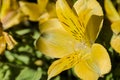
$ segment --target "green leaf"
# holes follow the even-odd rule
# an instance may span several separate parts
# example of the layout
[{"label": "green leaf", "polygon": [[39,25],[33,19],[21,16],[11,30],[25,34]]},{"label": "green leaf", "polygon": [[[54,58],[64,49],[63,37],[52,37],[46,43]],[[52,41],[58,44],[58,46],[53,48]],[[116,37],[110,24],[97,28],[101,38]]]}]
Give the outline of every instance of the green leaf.
[{"label": "green leaf", "polygon": [[11,73],[9,67],[10,66],[4,65],[0,65],[0,80],[10,80],[9,77],[10,79],[10,75]]},{"label": "green leaf", "polygon": [[13,62],[15,59],[12,53],[8,51],[5,51],[5,55],[7,59],[11,62]]},{"label": "green leaf", "polygon": [[41,68],[38,68],[38,70],[34,70],[29,68],[24,68],[21,72],[16,79],[17,80],[39,80],[41,78],[42,72]]},{"label": "green leaf", "polygon": [[28,56],[24,55],[22,55],[14,54],[14,57],[18,60],[24,63],[25,64],[29,64],[30,58]]},{"label": "green leaf", "polygon": [[36,51],[36,56],[39,58],[41,58],[43,54],[39,51]]},{"label": "green leaf", "polygon": [[19,30],[15,32],[19,35],[24,35],[30,32],[30,29],[22,29],[24,30]]},{"label": "green leaf", "polygon": [[30,45],[26,45],[24,46],[20,46],[18,49],[19,52],[26,52],[33,53],[33,50]]}]

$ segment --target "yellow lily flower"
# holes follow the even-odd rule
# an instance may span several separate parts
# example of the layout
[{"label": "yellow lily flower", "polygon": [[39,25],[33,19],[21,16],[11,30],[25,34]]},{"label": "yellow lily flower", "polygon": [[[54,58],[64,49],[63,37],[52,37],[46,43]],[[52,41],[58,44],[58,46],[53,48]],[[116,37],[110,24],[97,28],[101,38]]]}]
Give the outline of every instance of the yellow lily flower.
[{"label": "yellow lily flower", "polygon": [[0,55],[3,53],[7,46],[8,51],[9,50],[11,50],[17,43],[13,38],[13,37],[6,32],[4,32],[2,28],[2,24],[0,22]]},{"label": "yellow lily flower", "polygon": [[18,4],[16,0],[2,0],[0,1],[1,5],[0,3],[1,7],[0,12],[0,18],[3,25],[3,29],[7,29],[21,22],[24,18],[22,17],[24,17],[23,13],[19,10],[19,8]]},{"label": "yellow lily flower", "polygon": [[52,17],[55,17],[55,8],[54,10],[55,6],[54,8],[55,4],[50,2],[48,4],[48,0],[37,0],[37,3],[34,3],[22,1],[19,2],[21,10],[27,17],[28,15],[28,19],[32,21],[40,21],[40,23],[42,23]]},{"label": "yellow lily flower", "polygon": [[112,3],[111,0],[105,0],[104,4],[105,2],[105,8],[108,19],[110,20],[112,24],[111,23],[111,28],[113,32],[113,35],[110,43],[112,47],[116,52],[120,53],[120,33],[119,35],[120,31],[120,15],[115,8]]},{"label": "yellow lily flower", "polygon": [[72,68],[74,68],[74,72],[78,75],[77,76],[83,80],[96,80],[100,77],[109,72],[111,68],[111,64],[109,56],[106,49],[101,45],[97,43],[94,43],[101,29],[103,20],[103,13],[101,8],[99,4],[96,0],[79,0],[74,3],[72,10],[69,6],[66,0],[57,0],[56,5],[56,10],[58,18],[51,19],[47,21],[40,25],[40,29],[41,35],[36,44],[36,46],[42,53],[53,58],[61,58],[52,63],[48,70],[48,80],[49,80],[53,77],[59,74],[63,71]]}]

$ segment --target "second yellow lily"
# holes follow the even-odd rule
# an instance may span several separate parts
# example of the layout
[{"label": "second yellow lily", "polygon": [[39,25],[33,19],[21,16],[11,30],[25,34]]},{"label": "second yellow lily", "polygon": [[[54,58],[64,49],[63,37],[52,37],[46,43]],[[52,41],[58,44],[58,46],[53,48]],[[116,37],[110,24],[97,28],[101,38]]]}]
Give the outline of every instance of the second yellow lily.
[{"label": "second yellow lily", "polygon": [[111,1],[112,0],[105,0],[104,4],[105,2],[104,6],[105,4],[105,7],[106,15],[111,22],[112,24],[111,23],[111,28],[113,32],[113,35],[110,43],[113,49],[120,54],[120,15],[115,8]]}]

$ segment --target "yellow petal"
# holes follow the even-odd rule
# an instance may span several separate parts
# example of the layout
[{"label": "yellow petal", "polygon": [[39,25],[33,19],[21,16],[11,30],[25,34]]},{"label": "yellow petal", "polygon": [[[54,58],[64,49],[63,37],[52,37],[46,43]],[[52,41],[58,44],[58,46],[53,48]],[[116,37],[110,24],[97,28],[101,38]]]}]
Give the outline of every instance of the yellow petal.
[{"label": "yellow petal", "polygon": [[40,10],[40,12],[43,12],[45,9],[48,3],[48,0],[37,0]]},{"label": "yellow petal", "polygon": [[116,35],[120,33],[120,20],[118,21],[116,21],[112,23],[111,28],[112,30]]},{"label": "yellow petal", "polygon": [[90,41],[90,43],[94,43],[94,41],[95,41],[102,26],[103,18],[103,12],[101,7],[97,1],[95,0],[79,0],[75,2],[74,6],[73,6],[76,12],[79,17],[79,20],[81,20],[85,26],[86,30],[86,35]]},{"label": "yellow petal", "polygon": [[3,25],[3,28],[6,29],[7,29],[13,26],[14,25],[15,25],[21,22],[20,17],[21,19],[22,15],[19,11],[18,6],[18,4],[16,0],[2,0],[1,6],[1,10],[0,15],[1,21]]},{"label": "yellow petal", "polygon": [[[106,50],[102,45],[98,44],[93,44],[92,47],[91,51],[89,55],[90,56],[88,56],[82,60],[80,61],[82,62],[78,62],[80,63],[76,65],[78,65],[77,68],[75,67],[76,70],[75,71],[79,77],[83,79],[84,80],[97,80],[98,78],[99,77],[100,77],[109,72],[111,68],[111,65],[110,58]],[[82,70],[81,68],[82,65]],[[84,73],[83,71],[84,69]],[[86,74],[87,73],[89,74]]]},{"label": "yellow petal", "polygon": [[0,36],[0,54],[2,54],[6,47],[6,42],[3,36]]},{"label": "yellow petal", "polygon": [[8,12],[11,11],[17,10],[18,6],[18,4],[16,0],[2,0],[1,4],[1,8],[0,17],[1,19],[5,17]]},{"label": "yellow petal", "polygon": [[71,68],[79,61],[78,56],[78,54],[77,53],[73,53],[71,54],[66,56],[60,59],[55,61],[56,62],[53,62],[49,68],[48,73],[48,80],[49,80],[53,77],[57,75],[63,71]]},{"label": "yellow petal", "polygon": [[1,21],[3,25],[4,30],[9,28],[20,23],[21,22],[25,19],[24,16],[24,14],[22,12],[18,11],[12,11],[8,13]]},{"label": "yellow petal", "polygon": [[113,36],[110,43],[112,47],[116,52],[120,53],[120,35],[113,35]]},{"label": "yellow petal", "polygon": [[85,26],[86,26],[89,20],[92,15],[103,16],[102,8],[101,7],[97,1],[95,0],[78,0],[78,2],[77,0],[73,6],[73,8],[74,8],[76,12],[79,17],[80,20],[83,20]]},{"label": "yellow petal", "polygon": [[99,75],[93,70],[89,67],[88,63],[84,60],[82,60],[75,66],[74,70],[78,77],[83,80],[98,80]]},{"label": "yellow petal", "polygon": [[21,1],[19,2],[21,11],[27,16],[28,16],[29,20],[34,21],[38,21],[40,16],[41,12],[39,5],[35,3],[25,2]]},{"label": "yellow petal", "polygon": [[98,16],[95,15],[91,16],[91,17],[87,24],[85,33],[86,33],[87,38],[88,38],[90,43],[93,44],[97,38],[102,27],[103,23],[103,16]]},{"label": "yellow petal", "polygon": [[56,18],[57,16],[56,11],[56,7],[55,3],[51,2],[49,2],[46,8],[47,8],[47,12],[49,13],[51,19],[52,18]]},{"label": "yellow petal", "polygon": [[110,20],[112,22],[119,20],[120,20],[120,16],[113,5],[111,1],[112,0],[104,0],[105,2],[104,3],[105,9],[107,16]]},{"label": "yellow petal", "polygon": [[5,32],[3,32],[3,35],[5,40],[7,44],[7,49],[10,50],[14,48],[14,47],[17,43],[13,38],[13,37]]},{"label": "yellow petal", "polygon": [[66,32],[62,26],[61,26],[60,22],[56,19],[52,19],[40,25],[40,29],[41,35],[36,44],[37,49],[41,51],[43,53],[49,56],[55,58],[53,57],[59,58],[69,54],[72,52],[74,52],[74,45],[76,44],[76,40],[74,40],[73,36],[72,36]]},{"label": "yellow petal", "polygon": [[100,73],[100,76],[107,73],[111,70],[111,65],[110,58],[107,51],[102,45],[98,44],[93,44],[92,49],[91,56],[93,57],[91,57],[96,65],[98,66],[100,70],[99,69]]},{"label": "yellow petal", "polygon": [[78,16],[76,16],[67,3],[66,0],[57,0],[56,5],[56,9],[57,15],[63,26],[66,30],[67,31],[72,35],[73,35],[75,39],[80,41],[84,41],[85,37],[84,35],[85,29],[85,27],[81,21],[79,21]]},{"label": "yellow petal", "polygon": [[48,12],[46,11],[40,15],[39,20],[40,25],[41,24],[48,20],[50,16]]},{"label": "yellow petal", "polygon": [[[57,18],[56,12],[56,8],[55,3],[51,2],[49,2],[46,7],[46,11],[43,12],[39,18],[39,22],[42,23],[48,20],[49,19],[53,18]],[[43,0],[39,0],[41,1]]]}]

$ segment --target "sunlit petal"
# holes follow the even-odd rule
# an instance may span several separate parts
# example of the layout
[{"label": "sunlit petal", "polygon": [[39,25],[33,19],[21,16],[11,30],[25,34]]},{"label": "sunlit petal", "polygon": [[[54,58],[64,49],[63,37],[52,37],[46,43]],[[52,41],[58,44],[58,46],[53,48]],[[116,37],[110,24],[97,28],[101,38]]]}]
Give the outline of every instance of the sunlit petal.
[{"label": "sunlit petal", "polygon": [[73,7],[74,7],[74,8],[76,12],[79,17],[79,20],[82,21],[82,22],[84,25],[86,29],[86,33],[85,31],[87,37],[89,38],[90,42],[90,43],[94,43],[94,42],[96,39],[98,35],[100,30],[101,30],[103,19],[103,12],[101,7],[97,1],[95,0],[80,0],[76,1],[76,2]]},{"label": "sunlit petal", "polygon": [[93,69],[89,67],[88,63],[84,60],[82,60],[75,66],[74,70],[78,77],[83,80],[97,80],[99,78],[99,74],[96,73]]},{"label": "sunlit petal", "polygon": [[91,57],[95,63],[99,68],[100,70],[99,69],[100,73],[100,76],[109,72],[111,68],[111,65],[110,58],[107,51],[106,50],[102,45],[96,43],[94,44],[93,44],[92,48]]},{"label": "sunlit petal", "polygon": [[61,26],[60,22],[56,19],[52,19],[40,25],[40,29],[41,35],[36,44],[36,47],[42,52],[47,55],[52,57],[56,57],[59,58],[69,54],[74,51],[74,48],[76,41],[73,37],[74,36],[72,36],[66,32],[62,26]]},{"label": "sunlit petal", "polygon": [[66,0],[58,0],[56,3],[56,9],[57,15],[62,24],[66,31],[68,31],[70,35],[71,33],[72,37],[73,35],[75,39],[80,41],[84,41],[85,39],[85,34],[84,36],[85,31],[85,27],[81,21],[80,22],[77,15],[75,15],[75,14],[69,6]]},{"label": "sunlit petal", "polygon": [[86,26],[89,20],[92,15],[101,16],[103,16],[102,8],[101,7],[97,1],[95,0],[78,0],[78,2],[77,0],[73,6],[76,12],[79,17],[80,20],[83,20],[84,25]]},{"label": "sunlit petal", "polygon": [[66,56],[58,60],[57,60],[54,62],[52,64],[49,68],[48,73],[48,80],[53,77],[57,75],[63,71],[71,68],[74,66],[75,66],[75,65],[79,60],[78,54],[77,53],[73,53],[71,54]]}]

